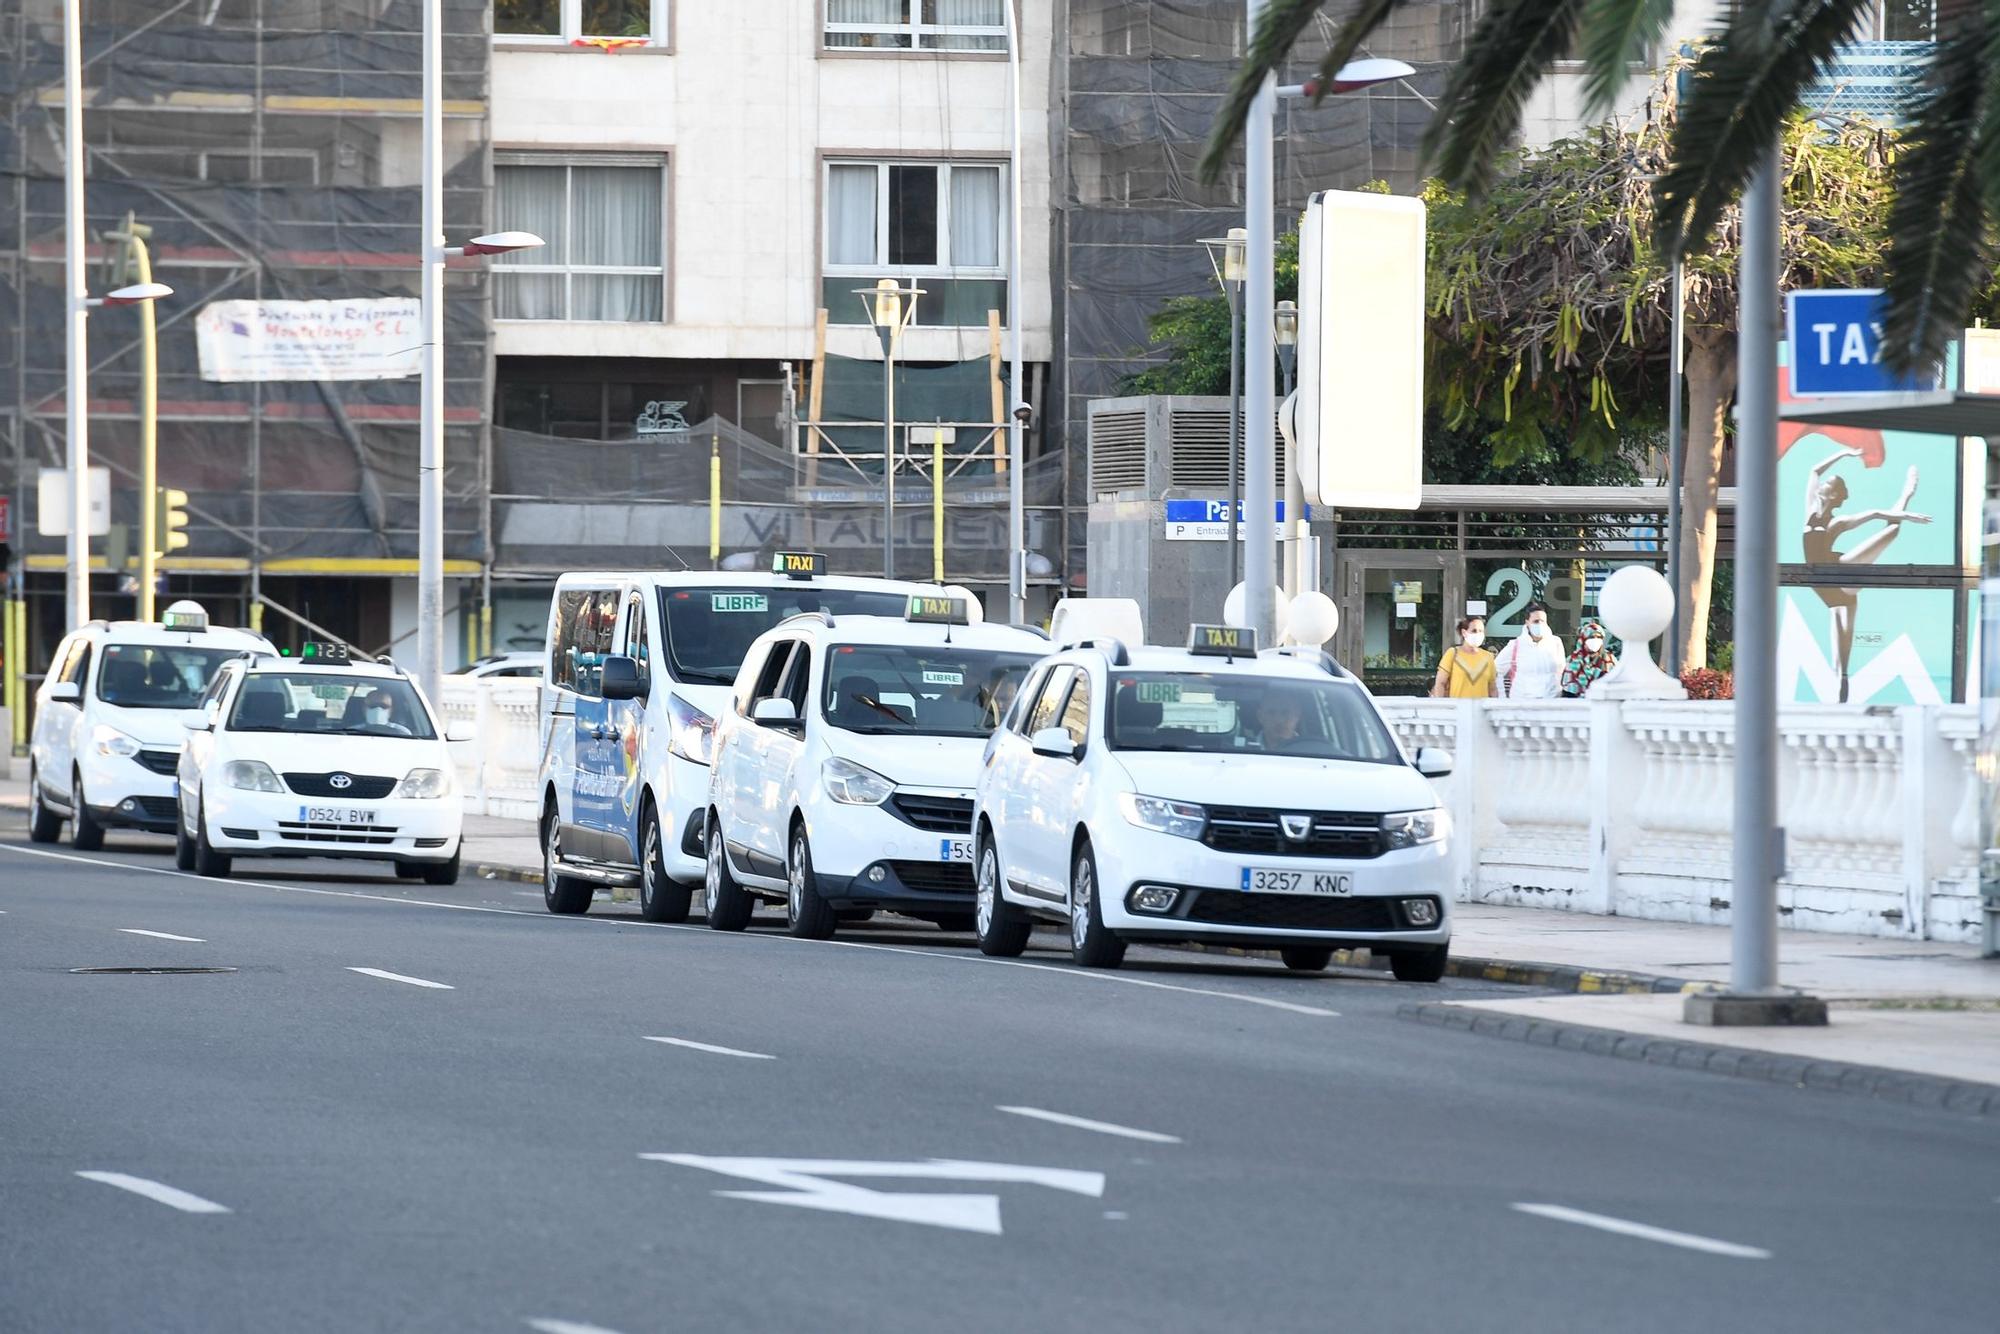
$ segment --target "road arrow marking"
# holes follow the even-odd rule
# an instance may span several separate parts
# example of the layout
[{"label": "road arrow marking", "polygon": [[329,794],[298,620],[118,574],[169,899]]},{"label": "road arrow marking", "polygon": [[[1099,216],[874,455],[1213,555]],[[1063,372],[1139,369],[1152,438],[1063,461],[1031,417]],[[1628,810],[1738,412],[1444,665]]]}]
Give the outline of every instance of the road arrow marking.
[{"label": "road arrow marking", "polygon": [[685,1166],[783,1188],[775,1191],[716,1191],[718,1196],[997,1235],[1002,1231],[997,1195],[883,1192],[828,1179],[832,1177],[890,1178],[1034,1185],[1101,1199],[1106,1179],[1102,1173],[1022,1165],[956,1160],[890,1161],[737,1157],[651,1153],[638,1155],[643,1159]]}]

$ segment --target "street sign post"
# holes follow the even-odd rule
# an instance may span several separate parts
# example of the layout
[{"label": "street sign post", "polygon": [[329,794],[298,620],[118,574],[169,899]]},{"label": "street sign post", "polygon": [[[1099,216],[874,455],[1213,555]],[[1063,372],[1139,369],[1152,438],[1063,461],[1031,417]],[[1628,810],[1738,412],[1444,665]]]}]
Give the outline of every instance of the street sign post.
[{"label": "street sign post", "polygon": [[[65,468],[41,468],[38,477],[37,531],[41,536],[64,537],[69,536],[71,511],[69,473]],[[89,513],[88,537],[103,537],[109,533],[111,488],[108,468],[88,468],[87,494]]]},{"label": "street sign post", "polygon": [[1884,294],[1880,289],[1795,290],[1786,296],[1786,324],[1793,397],[1836,397],[1872,394],[1933,391],[1943,387],[1943,367],[1922,375],[1900,377],[1891,375],[1881,363]]}]

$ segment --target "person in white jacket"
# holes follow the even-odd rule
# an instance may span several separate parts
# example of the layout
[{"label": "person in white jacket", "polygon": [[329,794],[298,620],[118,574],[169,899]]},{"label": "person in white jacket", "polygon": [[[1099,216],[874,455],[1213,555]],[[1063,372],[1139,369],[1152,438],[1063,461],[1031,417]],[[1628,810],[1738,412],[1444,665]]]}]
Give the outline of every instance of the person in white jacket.
[{"label": "person in white jacket", "polygon": [[1519,699],[1554,699],[1560,696],[1561,677],[1567,658],[1562,640],[1550,630],[1546,606],[1534,601],[1527,608],[1524,633],[1509,643],[1498,655],[1496,663],[1501,694],[1505,697]]}]

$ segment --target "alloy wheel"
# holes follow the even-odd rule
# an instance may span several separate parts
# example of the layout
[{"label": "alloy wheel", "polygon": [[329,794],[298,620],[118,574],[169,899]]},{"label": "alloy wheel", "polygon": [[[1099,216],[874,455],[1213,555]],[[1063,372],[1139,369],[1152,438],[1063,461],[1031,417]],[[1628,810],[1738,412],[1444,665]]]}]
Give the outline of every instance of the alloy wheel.
[{"label": "alloy wheel", "polygon": [[1090,861],[1086,858],[1079,858],[1073,874],[1072,903],[1072,936],[1073,946],[1080,951],[1084,949],[1089,935],[1091,904],[1094,893],[1094,878]]},{"label": "alloy wheel", "polygon": [[989,843],[981,847],[976,894],[976,928],[981,937],[989,936],[992,931],[997,893],[997,857]]}]

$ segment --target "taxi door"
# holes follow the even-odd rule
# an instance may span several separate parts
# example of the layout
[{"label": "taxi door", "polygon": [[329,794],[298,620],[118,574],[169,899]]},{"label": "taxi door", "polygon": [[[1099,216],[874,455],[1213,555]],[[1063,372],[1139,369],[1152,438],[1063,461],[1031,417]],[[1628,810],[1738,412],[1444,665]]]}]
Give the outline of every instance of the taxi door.
[{"label": "taxi door", "polygon": [[601,693],[602,661],[613,651],[620,608],[620,589],[593,590],[588,605],[579,612],[584,619],[577,632],[577,656],[574,671],[575,707],[573,725],[575,770],[571,819],[576,833],[565,841],[565,851],[596,860],[618,859],[611,833],[615,826],[622,780],[617,761],[619,739],[614,728],[611,708]]},{"label": "taxi door", "polygon": [[808,691],[814,645],[808,640],[800,640],[775,694],[793,703],[798,723],[763,727],[760,742],[760,788],[756,796],[756,850],[775,860],[779,869],[769,873],[781,875],[789,856],[788,831],[790,813],[794,808],[794,778],[805,747],[805,731],[814,701]]},{"label": "taxi door", "polygon": [[1032,739],[1039,731],[1059,727],[1074,684],[1088,678],[1074,666],[1059,665],[1051,671],[1029,713],[1025,737],[1021,738],[1019,778],[1011,787],[1010,814],[1006,828],[1014,846],[1005,854],[1011,862],[1005,873],[1046,895],[1063,896],[1068,882],[1068,842],[1072,824],[1068,797],[1078,765],[1073,760],[1042,755],[1032,751]]}]

